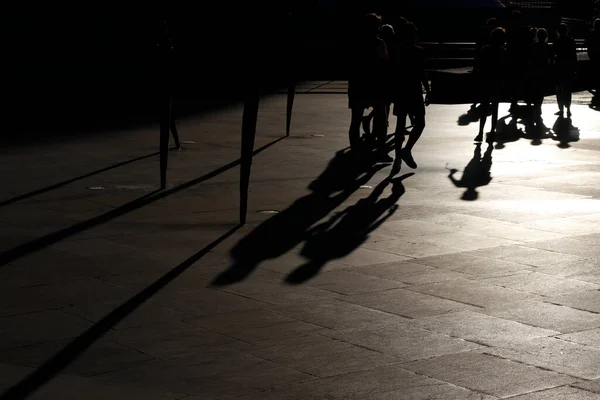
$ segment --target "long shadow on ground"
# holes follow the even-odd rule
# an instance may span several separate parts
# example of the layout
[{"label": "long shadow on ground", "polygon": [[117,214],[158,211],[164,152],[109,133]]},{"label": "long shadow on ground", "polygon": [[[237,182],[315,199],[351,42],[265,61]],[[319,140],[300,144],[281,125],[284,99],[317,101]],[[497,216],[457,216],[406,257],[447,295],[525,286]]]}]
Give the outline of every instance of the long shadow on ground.
[{"label": "long shadow on ground", "polygon": [[384,165],[375,163],[374,159],[345,149],[337,152],[323,173],[309,185],[311,193],[297,200],[285,210],[262,223],[234,246],[230,253],[234,261],[232,266],[214,279],[212,286],[224,286],[243,280],[248,276],[264,261],[277,258],[286,253],[312,236],[310,228],[339,206],[357,190],[371,179],[378,170],[382,169]]}]

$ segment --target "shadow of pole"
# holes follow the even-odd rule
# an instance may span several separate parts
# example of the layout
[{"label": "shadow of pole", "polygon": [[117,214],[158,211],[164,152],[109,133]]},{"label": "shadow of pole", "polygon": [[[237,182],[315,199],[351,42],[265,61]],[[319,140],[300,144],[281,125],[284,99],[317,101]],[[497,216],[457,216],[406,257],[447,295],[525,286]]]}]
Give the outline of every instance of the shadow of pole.
[{"label": "shadow of pole", "polygon": [[[10,249],[0,254],[0,266],[3,266],[26,255],[40,250],[44,248],[76,234],[104,223],[147,205],[155,201],[186,189],[212,178],[240,164],[241,160],[238,159],[215,170],[209,173],[173,188],[166,190],[156,190],[106,213],[82,222],[73,225],[62,230],[56,231]],[[285,138],[286,137],[282,137],[261,147],[253,152],[254,155],[258,154]]]},{"label": "shadow of pole", "polygon": [[49,381],[72,363],[81,354],[113,327],[167,285],[218,245],[237,231],[242,225],[238,225],[175,267],[149,286],[144,289],[108,314],[82,334],[67,345],[28,376],[7,390],[0,396],[0,400],[18,400],[26,398]]},{"label": "shadow of pole", "polygon": [[158,151],[150,154],[142,156],[115,164],[111,166],[107,167],[82,175],[81,176],[63,181],[44,188],[38,189],[0,202],[0,207],[4,207],[19,201],[38,195],[48,192],[77,181],[123,166],[161,154]]}]

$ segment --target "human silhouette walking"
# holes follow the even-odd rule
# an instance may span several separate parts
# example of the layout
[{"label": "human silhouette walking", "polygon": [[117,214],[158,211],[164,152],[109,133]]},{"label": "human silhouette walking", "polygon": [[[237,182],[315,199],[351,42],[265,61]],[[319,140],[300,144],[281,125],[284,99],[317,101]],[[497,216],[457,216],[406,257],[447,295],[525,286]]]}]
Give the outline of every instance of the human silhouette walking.
[{"label": "human silhouette walking", "polygon": [[566,113],[567,117],[571,117],[572,88],[575,78],[577,63],[576,45],[574,39],[569,36],[569,30],[567,24],[561,23],[557,29],[557,40],[553,43],[554,61],[554,68],[556,87],[556,95],[559,111],[555,114],[562,118],[566,108]]},{"label": "human silhouette walking", "polygon": [[490,44],[485,46],[481,51],[475,62],[475,69],[479,78],[480,87],[481,105],[482,110],[481,115],[478,135],[475,137],[474,141],[482,141],[488,113],[492,115],[491,128],[487,138],[488,142],[493,142],[495,138],[495,134],[498,117],[498,111],[499,99],[502,91],[507,63],[505,47],[504,49],[506,35],[503,28],[497,28],[492,31]]},{"label": "human silhouette walking", "polygon": [[[360,146],[360,129],[365,108],[373,107],[373,132],[377,139],[378,152],[380,156],[385,155],[385,145],[387,129],[385,106],[386,102],[385,95],[385,70],[388,59],[388,53],[385,43],[379,36],[381,25],[381,17],[375,14],[367,14],[363,18],[358,40],[354,48],[348,88],[349,101],[348,106],[351,110],[351,122],[349,132],[349,141],[352,149],[357,150]],[[381,161],[390,161],[385,158]]]},{"label": "human silhouette walking", "polygon": [[511,113],[516,113],[519,100],[525,97],[524,89],[527,70],[527,46],[531,43],[529,29],[522,24],[522,13],[518,10],[514,10],[511,14],[509,22],[506,31],[506,48],[509,62],[508,67],[509,69],[508,80],[510,92],[510,99],[511,103],[510,110]]},{"label": "human silhouette walking", "polygon": [[531,123],[531,127],[539,129],[542,125],[542,105],[546,88],[550,79],[550,71],[552,55],[550,46],[547,42],[548,34],[545,29],[541,28],[536,30],[536,41],[529,46],[529,66],[528,77],[530,96],[530,100],[532,104]]},{"label": "human silhouette walking", "polygon": [[[395,132],[395,157],[391,175],[399,174],[403,160],[411,168],[418,168],[411,151],[419,139],[425,128],[425,122],[426,106],[429,102],[430,87],[425,71],[425,57],[424,50],[416,45],[417,29],[414,24],[409,22],[396,26],[396,45],[391,53],[391,86],[393,105],[393,113],[397,118]],[[409,133],[406,129],[406,120],[408,116],[414,116],[413,127]],[[405,133],[409,136],[407,144],[403,147]],[[425,88],[427,98],[423,99],[423,88]]]},{"label": "human silhouette walking", "polygon": [[[395,38],[395,32],[393,26],[389,24],[383,24],[380,30],[380,38],[385,42],[388,55],[392,49]],[[375,114],[375,110],[372,110],[370,113],[363,117],[362,122],[362,126],[366,139],[372,143],[375,143],[375,138],[371,131],[371,123]],[[384,90],[386,118],[386,127],[389,127],[390,99],[389,90]],[[387,62],[385,74],[389,75],[389,64]]]},{"label": "human silhouette walking", "polygon": [[588,33],[586,40],[587,52],[592,66],[591,70],[592,92],[594,96],[592,100],[592,105],[596,107],[600,105],[600,18],[594,19],[594,21],[592,30]]}]

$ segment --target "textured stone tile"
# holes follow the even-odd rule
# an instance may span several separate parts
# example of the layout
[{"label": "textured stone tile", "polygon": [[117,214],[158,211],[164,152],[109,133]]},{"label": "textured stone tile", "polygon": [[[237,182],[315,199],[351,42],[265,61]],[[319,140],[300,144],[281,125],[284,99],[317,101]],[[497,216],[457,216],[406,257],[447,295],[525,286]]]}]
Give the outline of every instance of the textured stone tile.
[{"label": "textured stone tile", "polygon": [[588,291],[577,293],[572,293],[564,295],[549,297],[546,301],[557,304],[564,305],[581,310],[589,311],[597,313],[600,313],[600,291],[596,290],[592,291]]},{"label": "textured stone tile", "polygon": [[356,372],[313,380],[306,382],[304,386],[332,395],[338,398],[357,400],[362,399],[396,399],[401,398],[421,400],[430,399],[486,399],[485,395],[478,395],[465,389],[455,386],[405,370],[397,366],[388,366],[366,371]]},{"label": "textured stone tile", "polygon": [[235,338],[248,343],[257,343],[281,339],[285,339],[291,336],[295,337],[299,337],[324,330],[323,327],[290,318],[264,310],[250,310],[216,315],[212,317],[206,317],[191,321],[187,321],[223,334],[229,337]]},{"label": "textured stone tile", "polygon": [[574,382],[573,378],[549,371],[484,354],[470,353],[460,353],[401,365],[403,368],[460,386],[500,397],[507,397],[567,384]]},{"label": "textured stone tile", "polygon": [[237,350],[222,348],[207,351],[197,356],[167,361],[161,361],[113,372],[102,376],[102,380],[108,382],[123,382],[138,386],[143,386],[153,390],[176,391],[211,398],[220,396],[225,398],[257,390],[271,390],[278,387],[284,387],[313,378],[311,376],[292,369]]},{"label": "textured stone tile", "polygon": [[[118,370],[154,361],[154,357],[131,349],[122,345],[106,339],[99,339],[79,354],[72,352],[66,354],[66,358],[73,361],[63,371],[64,373],[82,376],[90,376]],[[61,340],[52,342],[11,349],[0,352],[0,362],[31,367],[38,367],[61,351],[72,340]]]},{"label": "textured stone tile", "polygon": [[527,293],[472,280],[454,280],[426,285],[414,286],[407,289],[456,301],[481,307],[486,307],[499,304],[523,300],[539,298],[539,296]]},{"label": "textured stone tile", "polygon": [[256,309],[265,306],[265,303],[245,297],[213,289],[197,289],[173,293],[165,292],[154,296],[154,300],[159,304],[190,315],[199,316],[204,316],[235,311]]},{"label": "textured stone tile", "polygon": [[0,292],[0,317],[15,315],[39,311],[65,308],[69,306],[69,304],[32,291],[30,288],[14,288],[10,286],[5,286]]},{"label": "textured stone tile", "polygon": [[[115,329],[123,329],[142,326],[146,326],[162,322],[182,320],[189,316],[189,314],[167,307],[152,301],[145,301],[129,313],[121,316],[118,321],[112,328]],[[65,312],[93,322],[98,322],[114,311],[118,312],[120,306],[125,303],[87,303],[80,306],[75,306],[65,309]]]},{"label": "textured stone tile", "polygon": [[51,310],[8,317],[0,318],[0,349],[6,349],[26,345],[49,342],[64,339],[76,337],[93,325],[90,322],[85,320],[68,314],[59,310]]},{"label": "textured stone tile", "polygon": [[296,340],[291,338],[275,345],[264,347],[256,347],[246,350],[259,357],[264,358],[311,375],[321,377],[337,375],[357,371],[371,369],[377,367],[399,363],[398,358],[330,338],[316,341]]},{"label": "textured stone tile", "polygon": [[8,364],[0,363],[0,390],[6,389],[16,384],[33,372],[34,370],[33,368]]},{"label": "textured stone tile", "polygon": [[513,399],[522,400],[591,400],[600,399],[600,395],[592,392],[569,386],[562,386],[564,387],[555,388],[513,397]]},{"label": "textured stone tile", "polygon": [[343,329],[366,326],[376,324],[389,324],[398,322],[404,320],[405,318],[369,308],[333,299],[324,299],[276,307],[272,309],[275,312],[313,324],[333,329]]},{"label": "textured stone tile", "polygon": [[579,344],[555,338],[546,337],[527,340],[515,340],[503,347],[491,348],[486,351],[491,354],[558,372],[585,379],[596,379],[600,378],[600,349]]},{"label": "textured stone tile", "polygon": [[85,258],[75,261],[71,260],[67,262],[48,265],[42,264],[9,265],[2,267],[4,276],[8,283],[15,287],[23,287],[61,282],[71,282],[83,279],[102,277],[106,277],[108,273],[99,269],[87,266]]},{"label": "textured stone tile", "polygon": [[352,267],[369,265],[381,263],[394,262],[409,260],[410,257],[394,254],[387,252],[379,251],[364,247],[360,247],[345,257],[338,259],[338,262],[346,266],[354,266]]},{"label": "textured stone tile", "polygon": [[534,221],[530,221],[522,223],[521,226],[533,229],[571,235],[579,235],[593,233],[597,233],[599,230],[598,224],[591,222],[579,221],[566,218],[551,218],[547,219],[543,219]]},{"label": "textured stone tile", "polygon": [[536,294],[544,296],[554,296],[562,294],[575,293],[600,289],[600,286],[593,284],[572,279],[566,279],[551,275],[530,271],[519,271],[512,275],[500,277],[487,278],[480,280],[483,282],[524,292]]},{"label": "textured stone tile", "polygon": [[407,239],[403,239],[384,241],[375,243],[367,244],[363,247],[370,249],[413,258],[426,257],[445,254],[457,253],[463,251],[462,249],[441,244],[427,242],[417,237]]},{"label": "textured stone tile", "polygon": [[51,284],[36,286],[31,289],[41,294],[64,302],[69,304],[104,303],[112,303],[116,301],[124,302],[137,293],[126,287],[122,286],[96,278],[86,279],[78,280],[76,285],[70,282],[62,282]]},{"label": "textured stone tile", "polygon": [[402,262],[379,264],[354,268],[350,271],[378,277],[385,279],[394,280],[411,285],[415,285],[438,282],[456,279],[467,279],[471,276],[462,273],[444,269],[432,267],[407,261]]},{"label": "textured stone tile", "polygon": [[589,391],[595,394],[600,395],[600,380],[591,380],[589,381],[585,381],[577,382],[571,385],[572,386],[583,389],[584,390]]},{"label": "textured stone tile", "polygon": [[427,235],[424,240],[431,243],[437,243],[453,247],[459,248],[464,251],[470,251],[491,248],[498,246],[519,244],[521,242],[496,237],[470,234],[471,233],[457,232],[455,231],[446,233]]},{"label": "textured stone tile", "polygon": [[490,346],[496,346],[511,342],[515,340],[523,340],[555,335],[560,332],[528,326],[511,320],[507,320],[469,311],[462,311],[454,313],[438,316],[424,318],[414,321],[415,325],[431,331],[438,332],[449,336],[456,337]]},{"label": "textured stone tile", "polygon": [[345,295],[383,291],[407,286],[397,281],[395,281],[348,271],[332,271],[320,274],[315,277],[306,283],[307,285]]},{"label": "textured stone tile", "polygon": [[200,327],[193,323],[187,323],[176,321],[172,321],[145,327],[133,328],[110,332],[107,337],[116,342],[131,348],[161,359],[168,359],[193,356],[204,351],[208,348],[213,348],[230,345],[235,345],[236,341],[230,337],[224,336]]},{"label": "textured stone tile", "polygon": [[386,354],[395,356],[402,361],[413,361],[432,357],[484,348],[477,344],[435,333],[413,326],[408,323],[398,323],[398,324],[369,327],[336,331],[323,332],[322,334]]},{"label": "textured stone tile", "polygon": [[472,252],[464,252],[462,253],[452,254],[441,256],[421,258],[414,260],[415,263],[451,270],[472,275],[492,275],[505,273],[513,271],[517,271],[526,268],[524,265],[503,260],[492,259],[473,255]]},{"label": "textured stone tile", "polygon": [[561,252],[541,249],[533,247],[528,247],[529,245],[524,245],[502,246],[491,249],[481,250],[471,253],[478,256],[508,260],[513,262],[535,267],[540,266],[578,261],[581,257],[579,256]]},{"label": "textured stone tile", "polygon": [[122,384],[99,382],[92,378],[88,378],[69,375],[61,375],[48,383],[32,394],[29,398],[33,400],[51,400],[55,399],[72,400],[81,399],[82,394],[85,393],[85,398],[91,400],[102,400],[106,399],[123,400],[141,398],[151,400],[179,400],[185,398],[186,394],[161,391]]},{"label": "textured stone tile", "polygon": [[572,333],[556,336],[561,339],[593,347],[597,347],[600,348],[600,329],[596,328],[597,329],[581,330],[580,328],[579,332],[575,331]]},{"label": "textured stone tile", "polygon": [[512,304],[508,306],[482,310],[481,313],[485,313],[500,318],[517,321],[525,324],[565,333],[578,331],[600,327],[600,315],[563,306],[543,302],[533,301],[520,304]]},{"label": "textured stone tile", "polygon": [[478,308],[470,305],[438,297],[431,295],[403,289],[393,289],[395,290],[348,296],[342,300],[352,303],[409,318],[419,318],[436,315],[465,310],[474,310]]},{"label": "textured stone tile", "polygon": [[561,253],[570,254],[577,257],[594,258],[600,258],[600,249],[597,247],[585,241],[567,237],[567,238],[543,241],[538,241],[528,244],[529,247]]},{"label": "textured stone tile", "polygon": [[[300,384],[298,384],[279,388],[246,391],[244,394],[234,395],[231,397],[227,397],[227,400],[334,400],[335,398],[324,393],[312,390]],[[187,397],[183,400],[202,400],[199,398]]]}]

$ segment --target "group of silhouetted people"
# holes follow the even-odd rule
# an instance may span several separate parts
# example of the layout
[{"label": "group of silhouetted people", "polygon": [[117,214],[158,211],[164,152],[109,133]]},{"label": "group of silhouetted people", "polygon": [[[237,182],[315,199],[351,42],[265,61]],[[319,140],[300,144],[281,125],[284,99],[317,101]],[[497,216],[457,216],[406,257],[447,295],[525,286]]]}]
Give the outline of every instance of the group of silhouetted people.
[{"label": "group of silhouetted people", "polygon": [[[366,14],[363,19],[358,42],[355,48],[349,80],[349,107],[352,112],[349,134],[350,144],[353,149],[375,148],[378,162],[394,162],[391,175],[399,173],[403,161],[412,169],[417,167],[412,155],[412,150],[425,128],[425,110],[430,90],[426,75],[424,50],[416,45],[417,29],[413,23],[401,17],[389,24],[383,25],[381,17],[375,14]],[[510,100],[510,113],[514,115],[518,111],[518,101],[525,101],[531,114],[531,128],[542,127],[542,104],[545,96],[553,87],[557,101],[559,118],[571,117],[572,92],[578,65],[576,41],[569,35],[569,27],[562,23],[556,28],[554,41],[550,44],[547,29],[522,25],[522,14],[517,9],[511,13],[505,27],[495,18],[489,18],[477,41],[474,71],[478,85],[478,102],[480,106],[480,126],[475,141],[483,141],[487,116],[492,115],[491,128],[486,140],[494,143],[500,99],[507,95]],[[586,41],[588,54],[592,64],[592,87],[590,91],[595,95],[591,105],[598,104],[600,83],[600,19],[596,19]],[[391,107],[397,119],[395,131],[395,159],[389,157],[386,143]],[[409,132],[406,128],[406,117],[411,119],[412,128]],[[361,140],[360,129],[362,125],[365,140]],[[364,111],[370,108],[371,112],[364,117]],[[405,134],[409,137],[403,148]],[[423,99],[423,88],[428,96]]]},{"label": "group of silhouetted people", "polygon": [[[418,167],[412,156],[412,150],[425,128],[425,107],[428,100],[423,98],[423,86],[428,95],[430,90],[428,81],[425,74],[425,55],[423,49],[416,45],[417,29],[413,23],[403,18],[398,18],[391,24],[383,25],[381,17],[375,14],[367,14],[363,19],[358,42],[354,50],[354,56],[349,83],[349,107],[352,113],[349,135],[350,144],[353,149],[375,148],[378,162],[393,162],[392,175],[399,173],[403,161],[411,168]],[[388,122],[390,111],[397,117],[395,132],[395,159],[388,156],[387,137]],[[410,133],[406,128],[406,116],[411,118],[412,126]],[[361,140],[360,129],[362,125],[365,132],[365,141]],[[369,115],[364,116],[365,109],[373,108]],[[409,137],[403,148],[405,133]]]}]

